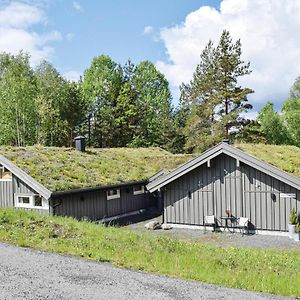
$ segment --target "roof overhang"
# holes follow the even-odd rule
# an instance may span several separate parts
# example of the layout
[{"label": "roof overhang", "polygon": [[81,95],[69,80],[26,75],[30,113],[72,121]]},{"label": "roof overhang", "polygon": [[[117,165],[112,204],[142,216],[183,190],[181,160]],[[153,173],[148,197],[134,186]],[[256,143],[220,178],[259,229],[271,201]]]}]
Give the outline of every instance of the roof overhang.
[{"label": "roof overhang", "polygon": [[116,184],[102,186],[86,188],[71,189],[71,190],[60,191],[52,192],[52,198],[66,195],[73,194],[83,193],[96,191],[103,190],[113,189],[131,186],[138,185],[145,185],[150,181],[146,180],[141,180],[143,181],[134,181]]},{"label": "roof overhang", "polygon": [[275,167],[252,156],[236,148],[225,143],[221,143],[208,150],[201,155],[191,160],[175,169],[166,175],[162,176],[151,182],[147,185],[147,189],[151,192],[158,190],[163,187],[184,175],[191,171],[223,153],[240,161],[283,182],[297,189],[300,189],[300,180],[299,178],[288,173]]},{"label": "roof overhang", "polygon": [[46,199],[49,199],[51,196],[51,191],[46,188],[41,184],[38,182],[24,171],[14,164],[9,160],[3,156],[1,154],[0,157],[0,163],[12,173],[34,190],[39,194]]}]

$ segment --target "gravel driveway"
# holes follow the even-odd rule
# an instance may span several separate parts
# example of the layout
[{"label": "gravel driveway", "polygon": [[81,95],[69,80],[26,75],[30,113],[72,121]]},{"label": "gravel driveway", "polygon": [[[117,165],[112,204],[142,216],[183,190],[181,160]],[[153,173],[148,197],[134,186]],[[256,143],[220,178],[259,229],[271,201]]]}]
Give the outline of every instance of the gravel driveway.
[{"label": "gravel driveway", "polygon": [[153,220],[162,222],[161,216],[152,217],[154,216],[149,214],[145,221],[141,215],[129,218],[124,220],[122,225],[125,225],[127,228],[143,234],[156,235],[161,235],[189,241],[205,243],[210,244],[215,246],[228,247],[257,248],[269,248],[287,251],[300,251],[300,243],[286,236],[264,235],[260,234],[248,235],[243,236],[239,233],[232,233],[224,232],[220,233],[200,230],[201,229],[174,228],[168,231],[162,230],[149,231],[145,229],[145,224]]},{"label": "gravel driveway", "polygon": [[197,282],[141,273],[114,267],[109,264],[100,263],[96,263],[72,257],[46,253],[29,249],[15,247],[0,243],[0,299],[117,299],[232,299],[284,299],[269,295],[224,288],[217,286],[199,283]]}]

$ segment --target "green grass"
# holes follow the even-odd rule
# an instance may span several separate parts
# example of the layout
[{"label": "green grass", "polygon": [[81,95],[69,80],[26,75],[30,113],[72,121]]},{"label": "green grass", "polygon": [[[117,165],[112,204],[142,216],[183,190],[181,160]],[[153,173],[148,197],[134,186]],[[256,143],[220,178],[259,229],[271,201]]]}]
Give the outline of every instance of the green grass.
[{"label": "green grass", "polygon": [[0,149],[0,153],[18,166],[39,182],[52,191],[61,191],[70,189],[91,187],[122,183],[130,181],[138,181],[147,179],[163,168],[172,169],[192,158],[190,155],[174,155],[162,149],[153,147],[147,148],[122,148],[100,149],[89,149],[84,153],[71,148],[45,147],[40,146],[20,147],[2,147]]},{"label": "green grass", "polygon": [[[10,160],[51,191],[61,191],[70,189],[100,186],[123,183],[130,181],[138,181],[147,179],[163,168],[169,169],[173,169],[193,158],[195,155],[172,154],[162,149],[153,147],[147,148],[122,148],[100,149],[89,149],[84,153],[77,151],[72,148],[44,147],[38,145],[26,147],[0,147],[0,153]],[[293,146],[282,146],[258,144],[236,144],[235,146],[240,149],[283,170],[300,177],[300,148]]]},{"label": "green grass", "polygon": [[286,252],[273,250],[230,248],[211,246],[197,242],[190,242],[164,237],[156,237],[122,228],[106,227],[85,221],[79,222],[70,218],[40,216],[32,212],[27,212],[19,210],[0,209],[0,240],[14,245],[33,248],[41,250],[78,256],[101,262],[110,262],[117,266],[154,273],[218,284],[229,287],[285,295],[300,296],[300,252]]},{"label": "green grass", "polygon": [[294,175],[300,178],[300,148],[295,146],[281,145],[252,144],[244,143],[239,144],[235,144],[234,146],[243,151],[274,166],[278,168]]}]

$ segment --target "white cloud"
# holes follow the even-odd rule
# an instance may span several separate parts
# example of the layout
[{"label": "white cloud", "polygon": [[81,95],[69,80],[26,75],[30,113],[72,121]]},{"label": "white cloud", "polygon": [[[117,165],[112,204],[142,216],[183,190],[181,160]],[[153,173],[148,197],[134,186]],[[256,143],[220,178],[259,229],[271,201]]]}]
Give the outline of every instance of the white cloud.
[{"label": "white cloud", "polygon": [[72,5],[73,3],[73,8],[78,11],[81,12],[83,11],[82,7],[77,1],[73,1]]},{"label": "white cloud", "polygon": [[63,75],[64,78],[70,81],[72,81],[77,82],[80,78],[81,75],[82,77],[82,73],[74,70],[70,70],[70,71],[65,72]]},{"label": "white cloud", "polygon": [[143,32],[144,35],[151,34],[153,31],[153,27],[151,26],[145,26]]},{"label": "white cloud", "polygon": [[240,115],[242,115],[242,116],[246,118],[251,120],[255,120],[257,118],[258,114],[258,112],[256,111],[249,111]]},{"label": "white cloud", "polygon": [[69,41],[73,40],[75,36],[75,34],[73,33],[67,33],[66,35],[66,39]]},{"label": "white cloud", "polygon": [[49,59],[54,53],[54,48],[48,44],[54,41],[57,41],[62,39],[60,32],[56,31],[47,32],[42,35],[32,30],[33,25],[43,24],[46,20],[44,11],[33,5],[17,2],[12,2],[6,6],[0,8],[0,52],[7,52],[15,54],[22,50],[29,53],[31,56],[31,61],[33,65],[38,63],[41,59]]},{"label": "white cloud", "polygon": [[45,21],[45,16],[43,11],[36,7],[22,3],[16,2],[12,2],[11,4],[3,8],[0,12],[0,26],[2,27],[27,28],[34,24],[39,23]]},{"label": "white cloud", "polygon": [[250,96],[251,100],[257,107],[269,100],[279,103],[288,96],[288,91],[294,80],[300,73],[300,37],[299,33],[300,25],[300,0],[295,0],[242,0],[222,0],[219,10],[205,5],[187,15],[183,23],[169,28],[161,28],[160,36],[165,45],[168,58],[168,62],[158,61],[157,66],[167,77],[173,86],[177,87],[183,82],[187,83],[191,78],[196,66],[199,62],[199,56],[210,38],[217,43],[223,29],[228,29],[235,40],[241,37],[243,55],[243,59],[251,62],[252,74],[242,79],[241,83],[255,90],[255,94]]}]

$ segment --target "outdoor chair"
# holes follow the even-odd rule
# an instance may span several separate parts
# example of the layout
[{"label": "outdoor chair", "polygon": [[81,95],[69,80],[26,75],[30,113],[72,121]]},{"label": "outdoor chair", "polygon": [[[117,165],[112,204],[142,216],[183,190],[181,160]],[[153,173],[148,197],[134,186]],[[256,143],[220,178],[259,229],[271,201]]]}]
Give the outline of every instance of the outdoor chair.
[{"label": "outdoor chair", "polygon": [[248,231],[249,219],[245,217],[241,217],[238,219],[238,223],[236,227],[237,228],[241,230],[239,231],[243,234],[241,235],[244,235],[246,231],[248,234]]},{"label": "outdoor chair", "polygon": [[205,225],[205,229],[206,231],[206,226],[211,226],[213,227],[213,231],[215,231],[216,223],[215,216],[213,215],[208,215],[210,216],[205,216],[204,225]]}]

